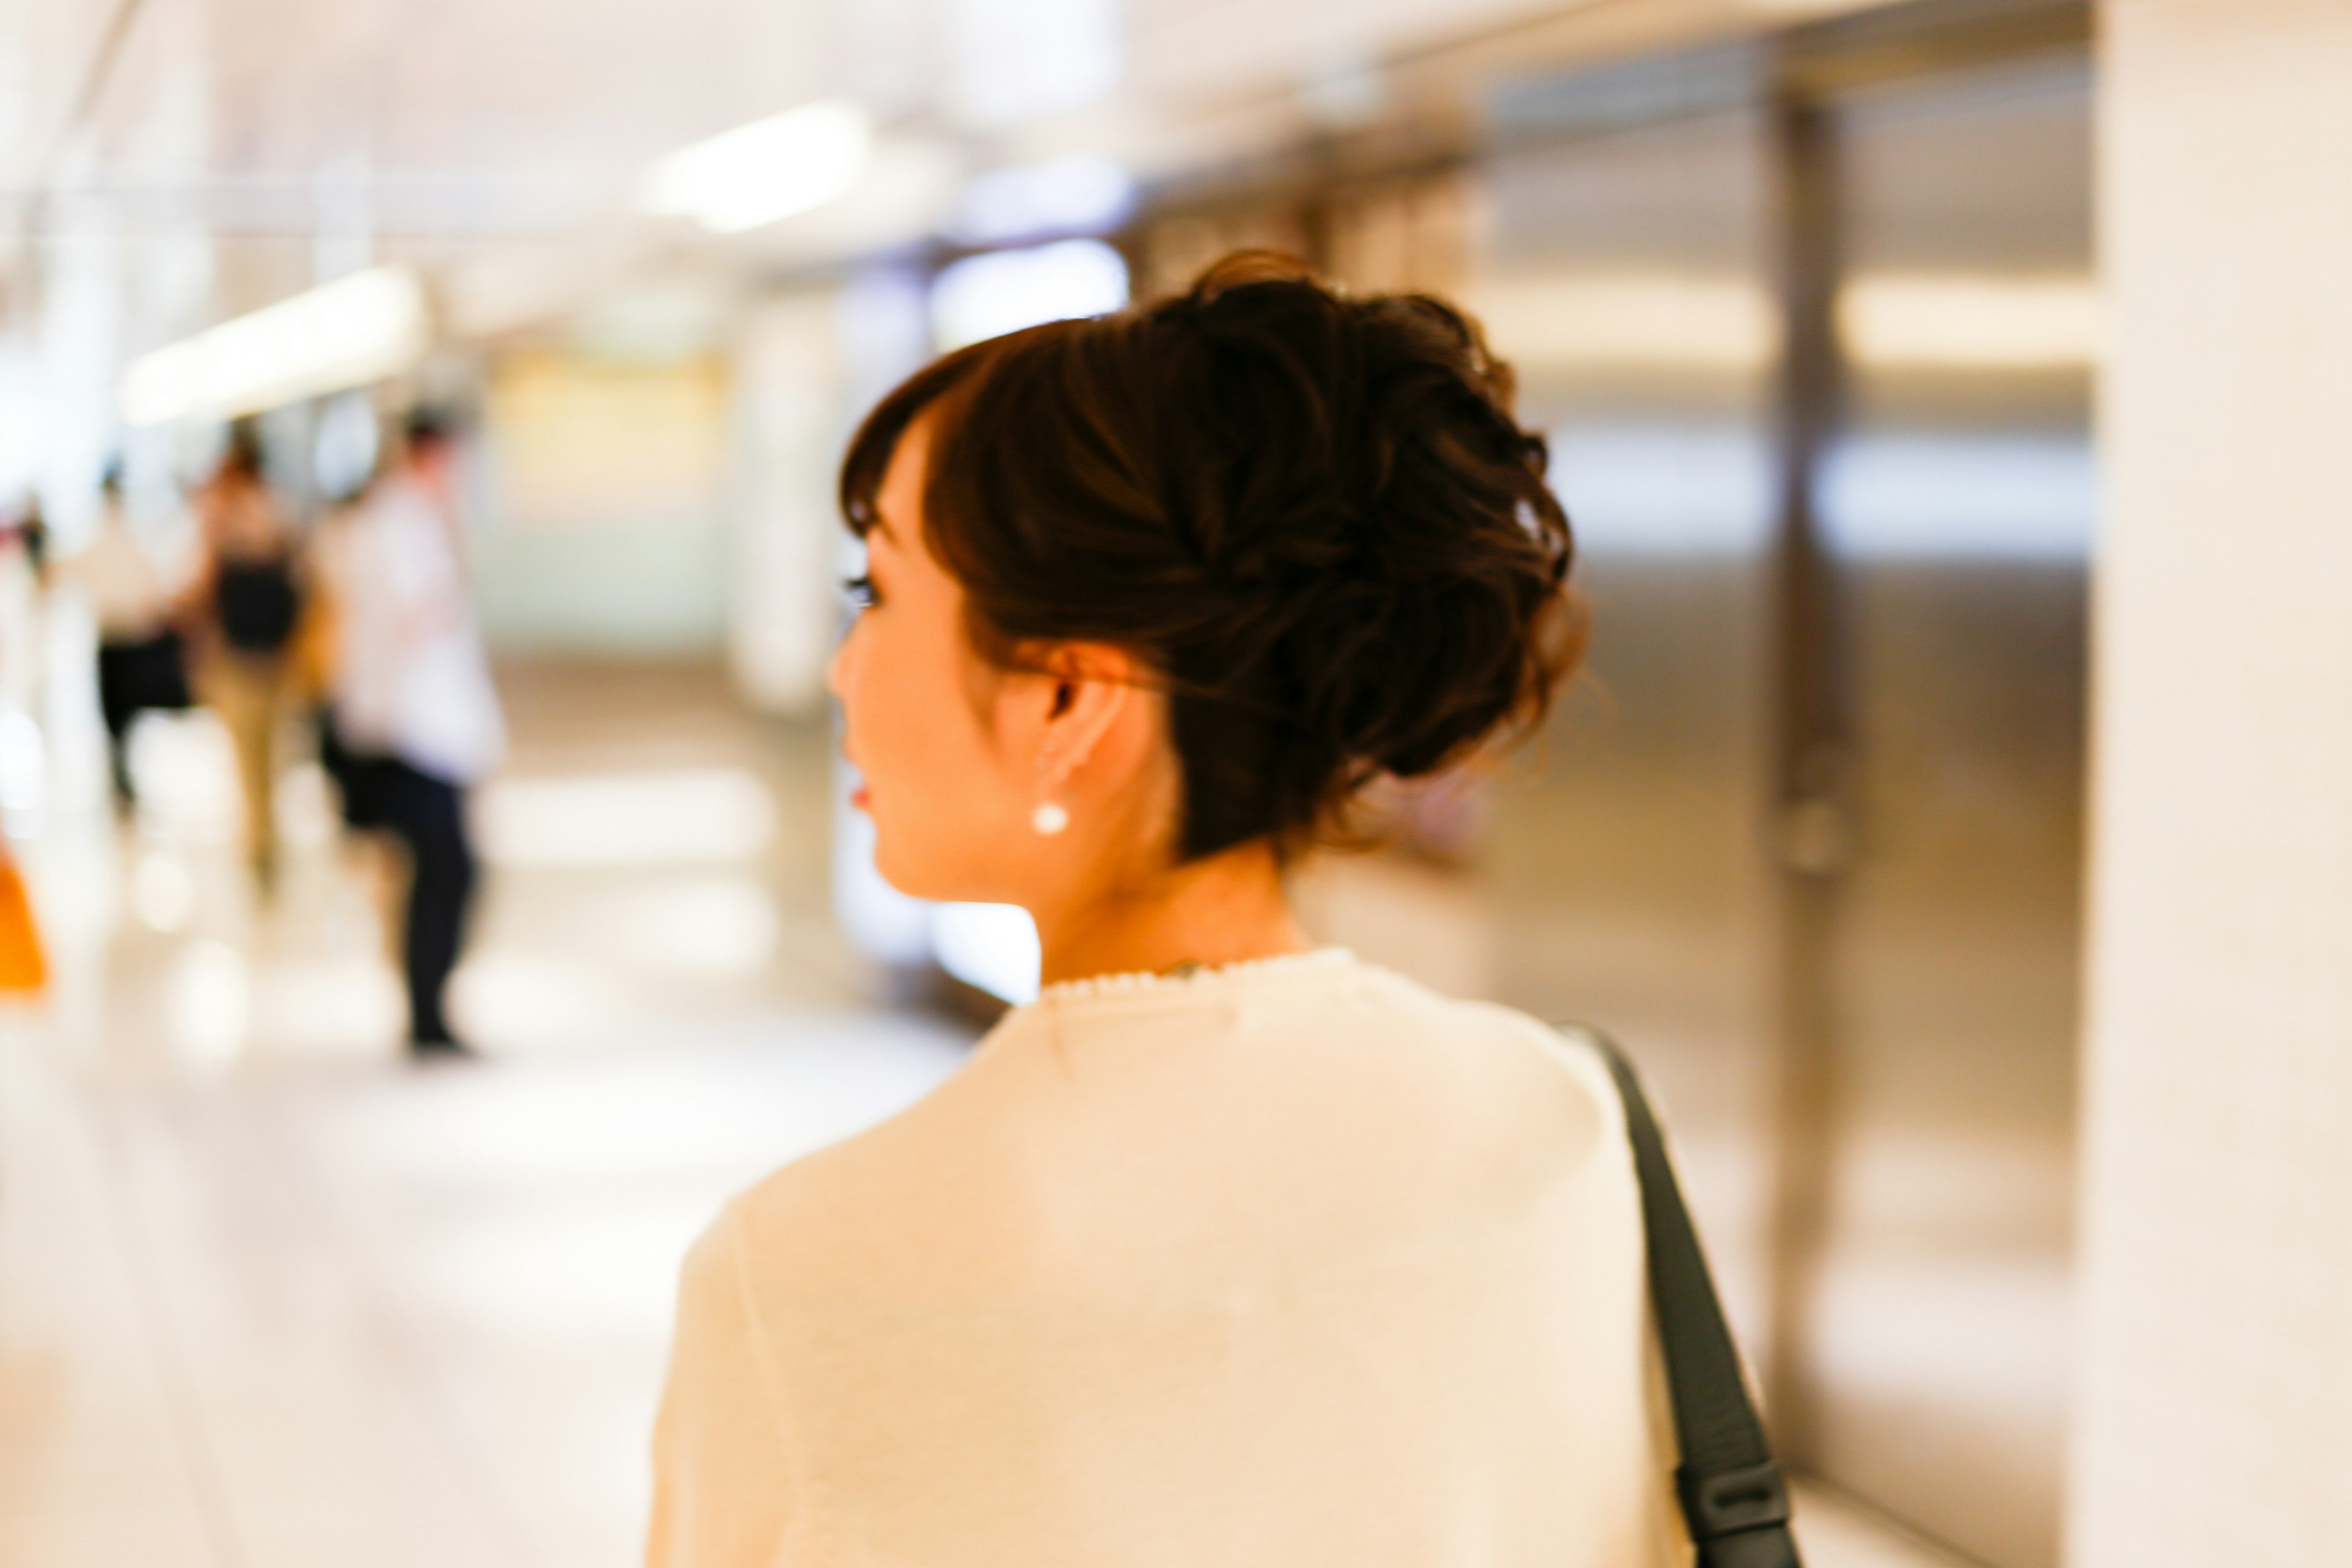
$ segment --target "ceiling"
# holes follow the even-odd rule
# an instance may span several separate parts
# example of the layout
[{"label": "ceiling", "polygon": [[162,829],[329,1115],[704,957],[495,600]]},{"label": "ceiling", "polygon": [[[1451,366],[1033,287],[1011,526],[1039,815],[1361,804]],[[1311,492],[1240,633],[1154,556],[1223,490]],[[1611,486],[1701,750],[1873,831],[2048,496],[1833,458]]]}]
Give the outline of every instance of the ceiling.
[{"label": "ceiling", "polygon": [[[149,335],[265,301],[373,258],[404,258],[528,314],[528,300],[575,297],[647,256],[691,248],[814,259],[908,237],[936,217],[941,193],[967,172],[1074,148],[1108,153],[1148,177],[1227,161],[1339,122],[1392,113],[1408,94],[1461,94],[1459,77],[1421,68],[1457,55],[1486,73],[1615,54],[1870,4],[1865,0],[0,0],[0,214],[16,240],[4,265],[21,277],[50,246],[128,240],[134,273],[177,245],[208,247],[205,268],[153,264]],[[635,213],[635,195],[650,162],[682,144],[813,99],[855,96],[889,130],[869,189],[831,214],[723,246]],[[1055,73],[1087,75],[1087,37],[1107,39],[1115,75],[1066,91]]]}]

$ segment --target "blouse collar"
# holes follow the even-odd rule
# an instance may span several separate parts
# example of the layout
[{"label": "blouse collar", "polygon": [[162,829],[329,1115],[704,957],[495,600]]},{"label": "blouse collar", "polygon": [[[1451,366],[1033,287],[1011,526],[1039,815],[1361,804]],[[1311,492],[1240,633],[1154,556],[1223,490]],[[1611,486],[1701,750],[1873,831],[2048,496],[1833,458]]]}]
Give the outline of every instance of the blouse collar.
[{"label": "blouse collar", "polygon": [[1170,972],[1123,972],[1056,982],[1043,987],[1033,1005],[1108,996],[1181,993],[1211,983],[1354,963],[1354,954],[1345,948],[1331,946],[1303,952],[1248,960],[1220,965],[1183,964]]}]

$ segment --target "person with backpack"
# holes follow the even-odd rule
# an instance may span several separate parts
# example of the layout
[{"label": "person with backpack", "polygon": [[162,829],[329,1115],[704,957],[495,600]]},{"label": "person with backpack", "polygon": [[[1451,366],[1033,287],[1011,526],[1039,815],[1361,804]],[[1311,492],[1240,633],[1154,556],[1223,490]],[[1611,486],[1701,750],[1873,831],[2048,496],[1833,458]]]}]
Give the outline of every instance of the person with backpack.
[{"label": "person with backpack", "polygon": [[277,867],[274,803],[278,745],[289,703],[290,651],[304,601],[293,537],[265,476],[259,446],[242,427],[197,499],[201,558],[184,608],[198,699],[218,718],[231,737],[243,798],[247,851],[257,884],[265,894],[275,886]]}]

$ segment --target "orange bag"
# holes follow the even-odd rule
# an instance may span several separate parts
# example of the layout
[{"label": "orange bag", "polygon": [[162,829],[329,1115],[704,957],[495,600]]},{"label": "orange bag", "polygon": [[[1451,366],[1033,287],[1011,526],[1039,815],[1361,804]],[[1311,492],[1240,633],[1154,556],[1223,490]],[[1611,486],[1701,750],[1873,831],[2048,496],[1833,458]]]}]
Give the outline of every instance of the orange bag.
[{"label": "orange bag", "polygon": [[39,933],[21,875],[11,858],[0,848],[0,994],[37,993],[46,986],[47,968]]}]

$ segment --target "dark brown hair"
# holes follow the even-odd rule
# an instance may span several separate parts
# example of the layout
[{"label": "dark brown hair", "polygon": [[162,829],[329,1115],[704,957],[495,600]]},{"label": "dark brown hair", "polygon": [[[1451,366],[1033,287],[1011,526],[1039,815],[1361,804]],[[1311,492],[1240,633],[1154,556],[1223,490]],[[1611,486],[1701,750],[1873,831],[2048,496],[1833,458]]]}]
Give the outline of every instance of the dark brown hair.
[{"label": "dark brown hair", "polygon": [[1532,724],[1582,648],[1568,520],[1545,483],[1546,445],[1512,418],[1510,374],[1464,314],[1424,294],[1347,297],[1285,258],[1247,253],[1213,266],[1188,292],[1106,317],[1051,322],[957,351],[916,374],[873,410],[852,442],[840,478],[844,514],[860,538],[877,525],[876,500],[897,444],[919,416],[933,416],[922,525],[928,548],[965,590],[968,634],[982,658],[1015,668],[1037,643],[1108,642],[1138,652],[1165,680],[1184,795],[1177,855],[1186,861],[1262,837],[1286,852],[1337,824],[1348,801],[1379,774],[1420,777],[1460,761],[1498,732]]}]

